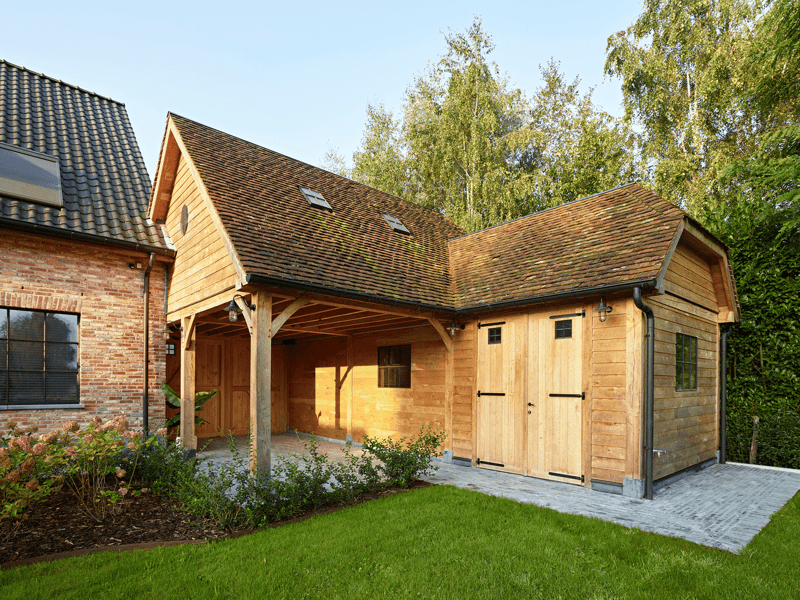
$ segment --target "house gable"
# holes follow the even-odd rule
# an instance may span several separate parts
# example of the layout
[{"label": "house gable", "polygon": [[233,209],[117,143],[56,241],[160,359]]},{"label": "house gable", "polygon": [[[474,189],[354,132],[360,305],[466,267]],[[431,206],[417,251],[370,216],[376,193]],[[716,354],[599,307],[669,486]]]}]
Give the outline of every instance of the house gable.
[{"label": "house gable", "polygon": [[739,322],[738,299],[726,249],[722,244],[687,217],[684,217],[684,221],[676,232],[671,249],[668,253],[658,277],[657,287],[663,292],[715,313],[719,323]]}]

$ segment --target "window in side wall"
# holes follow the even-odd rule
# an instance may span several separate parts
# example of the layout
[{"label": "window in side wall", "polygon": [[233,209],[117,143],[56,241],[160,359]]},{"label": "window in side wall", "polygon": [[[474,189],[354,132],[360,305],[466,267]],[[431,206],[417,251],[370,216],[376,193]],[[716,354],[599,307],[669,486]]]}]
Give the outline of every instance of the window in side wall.
[{"label": "window in side wall", "polygon": [[79,316],[75,314],[7,308],[0,308],[0,405],[8,406],[21,405],[43,405],[76,404],[80,403],[79,382]]},{"label": "window in side wall", "polygon": [[676,333],[676,391],[697,390],[697,337]]},{"label": "window in side wall", "polygon": [[378,388],[410,388],[411,354],[411,345],[395,345],[397,346],[378,347]]}]

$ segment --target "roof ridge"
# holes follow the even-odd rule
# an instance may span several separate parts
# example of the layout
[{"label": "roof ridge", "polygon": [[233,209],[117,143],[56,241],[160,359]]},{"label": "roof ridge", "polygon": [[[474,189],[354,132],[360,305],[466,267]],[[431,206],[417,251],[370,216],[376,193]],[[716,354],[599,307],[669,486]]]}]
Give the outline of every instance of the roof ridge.
[{"label": "roof ridge", "polygon": [[124,106],[124,103],[91,91],[55,78],[29,69],[23,66],[19,66],[4,59],[0,59],[0,64],[5,64],[9,66],[28,73],[77,90],[92,96]]},{"label": "roof ridge", "polygon": [[631,186],[636,186],[641,187],[637,182],[629,182],[588,196],[576,199],[543,209],[506,221],[472,232],[454,238],[450,238],[447,242],[458,240],[476,234],[513,223],[517,221],[542,214],[551,211],[575,204],[579,202],[593,198],[600,195]]},{"label": "roof ridge", "polygon": [[443,214],[436,210],[394,195],[364,183],[356,181],[318,166],[303,161],[232,134],[204,124],[197,121],[169,111],[168,116],[178,117],[202,127],[213,130],[243,142],[306,166],[329,174],[339,178],[351,184],[356,184],[375,191],[400,201],[416,208],[425,210],[448,222],[451,225],[459,229],[463,229]]}]

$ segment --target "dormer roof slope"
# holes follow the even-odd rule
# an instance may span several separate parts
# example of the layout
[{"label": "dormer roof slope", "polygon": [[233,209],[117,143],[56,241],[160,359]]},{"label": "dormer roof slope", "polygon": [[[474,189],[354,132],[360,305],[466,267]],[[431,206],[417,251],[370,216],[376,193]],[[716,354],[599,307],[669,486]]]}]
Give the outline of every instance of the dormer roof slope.
[{"label": "dormer roof slope", "polygon": [[[463,234],[462,230],[435,212],[182,117],[172,114],[170,119],[216,210],[248,281],[264,283],[265,279],[290,286],[309,286],[333,292],[344,291],[383,299],[432,307],[450,308],[454,305],[448,260],[447,240]],[[395,231],[382,214],[387,214],[402,222],[410,234]],[[302,188],[322,196],[332,210],[311,202]]]}]

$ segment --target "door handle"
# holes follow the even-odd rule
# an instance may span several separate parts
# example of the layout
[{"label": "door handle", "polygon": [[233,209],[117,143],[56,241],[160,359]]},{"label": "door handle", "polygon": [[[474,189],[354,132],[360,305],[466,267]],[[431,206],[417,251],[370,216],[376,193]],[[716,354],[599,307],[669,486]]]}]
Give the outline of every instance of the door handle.
[{"label": "door handle", "polygon": [[529,402],[529,403],[526,404],[529,406],[535,406],[534,404]]}]

